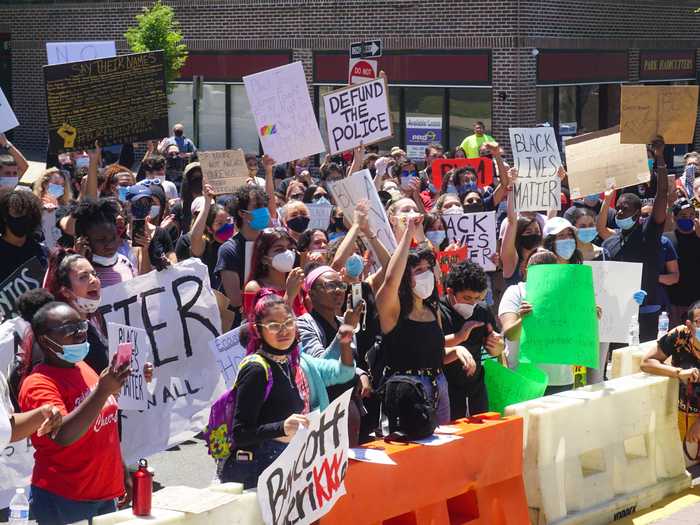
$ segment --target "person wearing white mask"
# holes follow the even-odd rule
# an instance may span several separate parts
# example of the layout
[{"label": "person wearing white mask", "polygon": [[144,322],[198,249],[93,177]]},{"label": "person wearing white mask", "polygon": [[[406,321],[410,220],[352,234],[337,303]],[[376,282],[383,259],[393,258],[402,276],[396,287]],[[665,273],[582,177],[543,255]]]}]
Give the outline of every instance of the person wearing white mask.
[{"label": "person wearing white mask", "polygon": [[481,360],[482,349],[486,349],[491,356],[500,356],[505,348],[504,340],[497,331],[498,323],[490,309],[483,304],[488,288],[487,275],[479,265],[470,261],[464,261],[451,268],[445,279],[445,294],[441,299],[439,304],[442,317],[446,346],[462,345],[468,349],[471,355],[473,365],[465,370],[456,363],[451,363],[445,367],[445,375],[448,380],[451,420],[488,412],[488,397],[485,382],[485,375]]},{"label": "person wearing white mask", "polygon": [[450,419],[450,404],[447,381],[442,370],[444,365],[459,360],[466,371],[474,370],[474,359],[464,346],[447,346],[442,328],[442,321],[437,302],[437,294],[434,271],[436,263],[432,249],[410,250],[411,241],[422,223],[423,216],[417,214],[408,218],[398,246],[390,260],[385,280],[377,295],[377,306],[383,339],[383,349],[386,361],[386,376],[398,374],[412,376],[419,380],[434,403],[438,424],[446,424]]}]

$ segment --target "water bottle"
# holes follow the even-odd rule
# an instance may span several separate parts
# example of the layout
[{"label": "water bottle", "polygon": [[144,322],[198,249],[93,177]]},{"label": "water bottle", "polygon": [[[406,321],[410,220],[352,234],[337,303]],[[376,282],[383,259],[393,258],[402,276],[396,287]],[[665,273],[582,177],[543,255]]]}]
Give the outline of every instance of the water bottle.
[{"label": "water bottle", "polygon": [[17,488],[15,496],[12,499],[9,506],[10,514],[8,523],[14,525],[27,525],[29,521],[29,503],[26,497],[24,488]]},{"label": "water bottle", "polygon": [[660,315],[658,322],[658,327],[657,340],[664,336],[669,330],[669,318],[667,312],[663,311]]},{"label": "water bottle", "polygon": [[140,459],[138,471],[132,473],[133,489],[133,514],[137,516],[149,516],[151,513],[152,495],[153,479],[153,474],[152,470],[148,468],[148,463],[146,459]]},{"label": "water bottle", "polygon": [[628,346],[633,347],[639,347],[639,327],[638,320],[637,316],[632,316],[629,327],[629,331]]}]

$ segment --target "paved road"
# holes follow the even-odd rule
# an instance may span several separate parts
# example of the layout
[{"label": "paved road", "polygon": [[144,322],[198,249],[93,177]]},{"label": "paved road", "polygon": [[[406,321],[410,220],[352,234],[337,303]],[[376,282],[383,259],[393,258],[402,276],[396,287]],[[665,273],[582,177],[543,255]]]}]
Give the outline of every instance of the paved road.
[{"label": "paved road", "polygon": [[215,464],[207,452],[206,446],[201,439],[192,439],[173,449],[155,455],[150,458],[149,464],[155,471],[155,482],[162,486],[185,485],[197,488],[203,488],[210,485],[215,476]]}]

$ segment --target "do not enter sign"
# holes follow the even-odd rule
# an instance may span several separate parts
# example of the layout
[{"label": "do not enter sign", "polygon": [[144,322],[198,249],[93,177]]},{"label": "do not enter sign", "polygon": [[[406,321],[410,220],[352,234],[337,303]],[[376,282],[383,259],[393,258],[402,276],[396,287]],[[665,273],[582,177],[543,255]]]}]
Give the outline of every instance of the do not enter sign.
[{"label": "do not enter sign", "polygon": [[353,85],[365,82],[377,78],[377,71],[378,65],[377,60],[367,59],[350,59],[349,66],[349,84]]}]

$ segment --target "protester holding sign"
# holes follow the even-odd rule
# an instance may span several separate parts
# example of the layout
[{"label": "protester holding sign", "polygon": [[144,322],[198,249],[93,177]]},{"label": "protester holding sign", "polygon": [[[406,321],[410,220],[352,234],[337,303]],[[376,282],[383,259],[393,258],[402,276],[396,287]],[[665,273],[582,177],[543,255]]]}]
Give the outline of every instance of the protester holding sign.
[{"label": "protester holding sign", "polygon": [[0,260],[0,282],[2,282],[26,262],[35,257],[40,261],[42,266],[46,268],[47,251],[44,245],[39,243],[34,237],[34,233],[41,224],[41,202],[35,195],[26,191],[15,191],[7,189],[0,189],[0,252],[2,256]]}]

